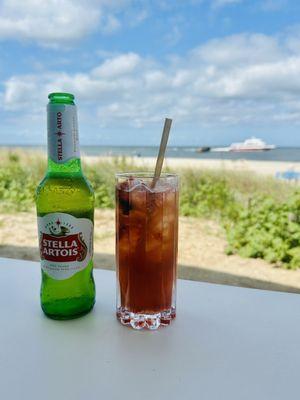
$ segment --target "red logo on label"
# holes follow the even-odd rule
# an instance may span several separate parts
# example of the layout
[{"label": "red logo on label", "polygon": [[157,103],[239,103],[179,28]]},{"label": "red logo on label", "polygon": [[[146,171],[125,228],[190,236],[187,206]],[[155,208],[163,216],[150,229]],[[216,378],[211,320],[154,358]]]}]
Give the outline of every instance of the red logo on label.
[{"label": "red logo on label", "polygon": [[82,237],[81,233],[71,235],[61,236],[56,236],[42,233],[40,243],[40,248],[41,258],[50,261],[62,262],[83,261],[87,254],[87,247]]}]

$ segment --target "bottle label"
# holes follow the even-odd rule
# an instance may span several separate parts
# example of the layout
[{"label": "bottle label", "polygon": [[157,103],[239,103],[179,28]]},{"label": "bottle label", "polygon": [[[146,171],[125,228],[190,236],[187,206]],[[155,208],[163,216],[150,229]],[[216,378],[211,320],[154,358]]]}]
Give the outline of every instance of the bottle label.
[{"label": "bottle label", "polygon": [[49,213],[42,217],[38,217],[39,241],[40,248],[41,266],[43,271],[52,278],[58,280],[63,280],[69,278],[78,272],[86,268],[93,255],[93,224],[91,220],[84,218],[77,218],[69,214],[63,213]]},{"label": "bottle label", "polygon": [[79,147],[77,116],[77,110],[75,105],[55,104],[48,104],[47,108],[48,122],[48,154],[50,159],[56,163],[62,164],[73,158],[80,158]]}]

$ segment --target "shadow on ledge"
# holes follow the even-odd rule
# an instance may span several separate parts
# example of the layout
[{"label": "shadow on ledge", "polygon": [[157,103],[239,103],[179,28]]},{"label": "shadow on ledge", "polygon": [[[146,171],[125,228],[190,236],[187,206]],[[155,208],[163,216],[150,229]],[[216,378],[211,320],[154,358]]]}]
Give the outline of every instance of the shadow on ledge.
[{"label": "shadow on ledge", "polygon": [[[267,290],[295,293],[300,293],[300,288],[295,286],[286,285],[275,282],[257,279],[243,275],[234,275],[230,273],[210,269],[198,266],[184,265],[180,264],[178,270],[178,277],[183,279],[235,286]],[[37,248],[32,247],[5,245],[0,245],[0,257],[29,260],[35,261],[39,261],[39,253]],[[115,270],[115,258],[113,254],[98,253],[94,253],[94,267],[98,269]]]}]

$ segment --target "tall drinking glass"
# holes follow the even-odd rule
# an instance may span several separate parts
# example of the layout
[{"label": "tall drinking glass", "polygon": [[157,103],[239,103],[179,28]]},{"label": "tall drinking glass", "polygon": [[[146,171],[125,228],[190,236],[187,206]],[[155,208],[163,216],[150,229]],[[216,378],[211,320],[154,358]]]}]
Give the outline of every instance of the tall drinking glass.
[{"label": "tall drinking glass", "polygon": [[116,175],[116,253],[117,275],[117,317],[122,324],[130,325],[135,329],[156,329],[161,325],[169,325],[176,315],[176,281],[178,237],[178,176],[174,174],[163,174],[152,188],[153,175],[145,173],[122,173]]}]

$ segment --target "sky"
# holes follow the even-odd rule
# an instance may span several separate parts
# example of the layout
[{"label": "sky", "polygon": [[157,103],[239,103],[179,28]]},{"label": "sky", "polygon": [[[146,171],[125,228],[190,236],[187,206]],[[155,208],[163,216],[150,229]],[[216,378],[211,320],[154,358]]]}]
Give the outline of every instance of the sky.
[{"label": "sky", "polygon": [[261,138],[272,144],[284,146],[300,146],[300,1],[293,0],[87,0],[0,0],[0,144],[46,144],[46,108],[48,92],[68,91],[75,95],[79,119],[80,142],[84,145],[158,145],[165,116],[173,119],[170,145],[224,145],[243,140],[253,135]]}]

